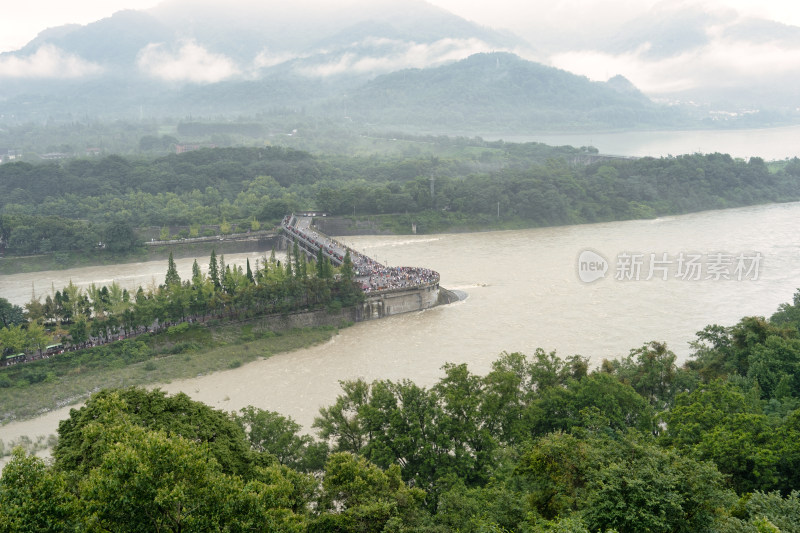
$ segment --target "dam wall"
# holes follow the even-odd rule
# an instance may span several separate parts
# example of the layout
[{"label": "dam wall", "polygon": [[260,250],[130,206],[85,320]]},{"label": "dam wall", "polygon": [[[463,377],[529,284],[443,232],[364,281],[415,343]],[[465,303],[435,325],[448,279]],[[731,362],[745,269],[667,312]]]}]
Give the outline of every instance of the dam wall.
[{"label": "dam wall", "polygon": [[357,307],[357,314],[356,321],[371,320],[408,312],[419,311],[433,307],[439,304],[439,296],[440,288],[438,282],[433,282],[412,287],[370,292],[367,296],[366,300]]},{"label": "dam wall", "polygon": [[343,323],[352,322],[363,322],[403,313],[424,310],[449,301],[441,301],[442,294],[450,292],[440,288],[437,283],[431,283],[426,286],[385,291],[368,295],[366,300],[357,305],[332,311],[326,310],[300,311],[292,313],[268,316],[252,319],[252,322],[271,330],[290,330],[294,328],[329,326],[340,327]]}]

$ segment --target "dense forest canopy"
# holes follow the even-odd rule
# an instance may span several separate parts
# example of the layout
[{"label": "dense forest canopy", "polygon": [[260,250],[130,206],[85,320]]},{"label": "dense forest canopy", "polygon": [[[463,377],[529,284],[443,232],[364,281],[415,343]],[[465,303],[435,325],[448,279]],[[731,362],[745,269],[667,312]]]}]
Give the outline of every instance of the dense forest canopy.
[{"label": "dense forest canopy", "polygon": [[773,172],[762,159],[738,160],[724,154],[696,154],[662,158],[604,158],[591,148],[551,147],[538,143],[519,144],[460,139],[449,157],[426,155],[351,156],[319,154],[281,147],[207,149],[152,158],[113,156],[36,164],[14,162],[0,165],[0,243],[9,254],[94,250],[100,242],[113,251],[127,251],[139,245],[134,229],[149,226],[192,226],[240,223],[274,224],[289,211],[314,208],[341,215],[389,215],[418,224],[420,232],[432,232],[454,226],[484,227],[501,224],[529,227],[630,219],[798,199],[800,195],[800,160],[795,159]]},{"label": "dense forest canopy", "polygon": [[465,364],[447,364],[439,381],[427,389],[407,380],[344,381],[337,401],[319,411],[313,436],[305,434],[290,417],[251,407],[227,414],[179,395],[134,388],[103,390],[61,422],[51,464],[17,448],[0,479],[0,531],[144,531],[248,531],[613,532],[791,532],[800,529],[800,383],[796,369],[800,361],[800,290],[791,303],[782,304],[772,317],[745,317],[733,326],[710,325],[698,333],[692,357],[680,368],[668,346],[654,341],[632,350],[627,357],[589,369],[586,358],[537,350],[532,354],[502,353],[485,376],[473,374]]}]

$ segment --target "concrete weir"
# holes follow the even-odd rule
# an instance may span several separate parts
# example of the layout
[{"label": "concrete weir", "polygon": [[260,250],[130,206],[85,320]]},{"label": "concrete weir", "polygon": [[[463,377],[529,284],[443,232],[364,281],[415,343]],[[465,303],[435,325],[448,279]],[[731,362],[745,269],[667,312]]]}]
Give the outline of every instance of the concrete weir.
[{"label": "concrete weir", "polygon": [[403,313],[431,308],[439,304],[440,288],[438,282],[414,287],[382,291],[368,295],[367,300],[360,305],[361,320],[370,320]]},{"label": "concrete weir", "polygon": [[366,298],[354,311],[353,320],[358,322],[377,319],[398,314],[422,310],[443,304],[451,303],[460,299],[458,295],[439,286],[439,274],[428,269],[412,267],[387,267],[323,234],[312,227],[312,217],[291,215],[284,218],[281,229],[285,238],[298,244],[299,249],[313,259],[320,250],[337,266],[341,264],[345,254],[349,253],[356,275],[356,281],[362,285]]}]

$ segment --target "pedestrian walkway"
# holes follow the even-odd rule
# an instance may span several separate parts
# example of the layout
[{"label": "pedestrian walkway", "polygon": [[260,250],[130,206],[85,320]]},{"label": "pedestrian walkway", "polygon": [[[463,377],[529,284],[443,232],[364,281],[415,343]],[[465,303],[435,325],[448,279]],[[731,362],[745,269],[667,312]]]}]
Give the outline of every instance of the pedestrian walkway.
[{"label": "pedestrian walkway", "polygon": [[355,270],[356,278],[365,293],[415,287],[431,283],[439,283],[439,274],[433,270],[417,267],[391,267],[384,265],[365,255],[315,230],[311,226],[312,218],[292,214],[285,216],[281,224],[282,231],[291,239],[305,249],[309,253],[315,256],[319,249],[336,267],[341,266],[345,255],[348,251]]}]

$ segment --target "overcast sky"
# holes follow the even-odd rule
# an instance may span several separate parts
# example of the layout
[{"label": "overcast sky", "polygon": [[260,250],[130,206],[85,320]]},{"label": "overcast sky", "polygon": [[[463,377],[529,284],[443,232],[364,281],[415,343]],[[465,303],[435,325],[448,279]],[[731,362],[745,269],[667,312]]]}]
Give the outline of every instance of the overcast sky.
[{"label": "overcast sky", "polygon": [[[487,26],[522,30],[533,21],[551,21],[576,28],[585,25],[598,26],[610,18],[617,21],[622,17],[632,18],[657,3],[657,0],[506,0],[428,0],[433,4],[440,6],[460,16]],[[87,24],[124,9],[144,9],[157,5],[159,0],[29,0],[25,0],[6,7],[0,15],[0,52],[19,49],[44,29],[69,23]],[[800,26],[800,2],[793,0],[713,0],[716,3],[730,6],[747,14],[752,14]],[[712,0],[694,0],[691,4],[710,3]],[[672,5],[682,0],[666,0]]]},{"label": "overcast sky", "polygon": [[[660,0],[457,0],[427,0],[433,4],[485,26],[510,29],[535,46],[544,44],[547,32],[556,35],[578,38],[617,26],[646,12],[660,3],[661,8],[674,9],[682,6],[711,6],[731,8],[746,16],[757,16],[800,27],[800,3],[795,0]],[[773,75],[796,68],[800,63],[800,48],[777,48],[771,44],[742,44],[713,35],[708,44],[690,53],[655,61],[640,50],[615,55],[591,49],[590,43],[583,49],[567,50],[544,57],[528,57],[602,82],[615,74],[622,74],[647,93],[662,94],[686,89],[699,84],[702,78],[723,79],[727,77]],[[0,52],[18,50],[44,29],[70,23],[87,24],[124,9],[142,10],[158,5],[159,0],[24,0],[6,9],[0,16]],[[331,4],[356,0],[320,0]],[[256,0],[265,4],[274,1],[286,2],[291,0]]]}]

